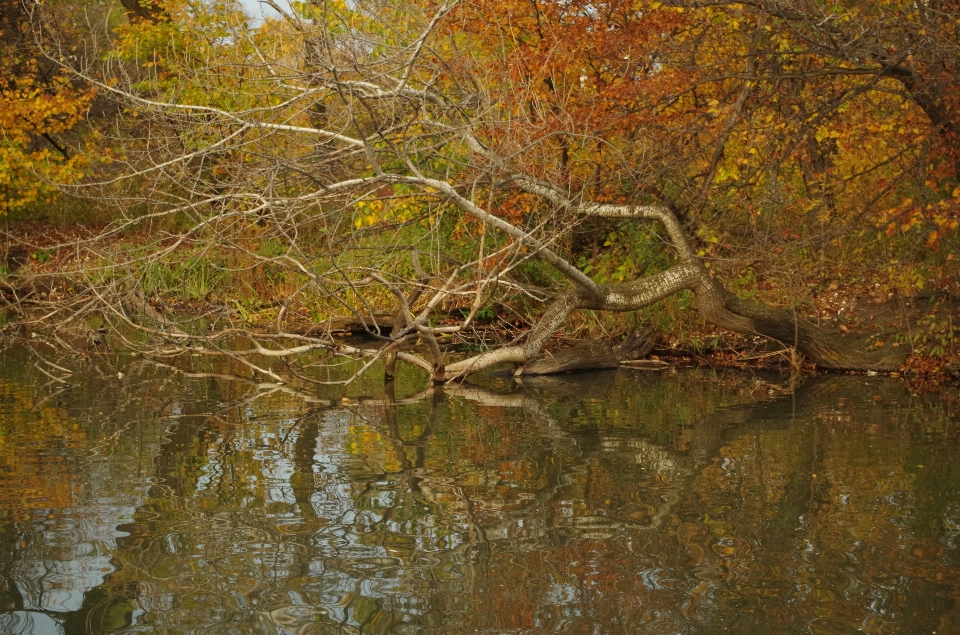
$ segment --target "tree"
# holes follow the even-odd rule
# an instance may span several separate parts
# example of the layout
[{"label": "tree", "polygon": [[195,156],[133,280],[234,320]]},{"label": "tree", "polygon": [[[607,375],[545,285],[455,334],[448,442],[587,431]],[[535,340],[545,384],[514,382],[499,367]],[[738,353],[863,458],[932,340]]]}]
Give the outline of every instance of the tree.
[{"label": "tree", "polygon": [[[840,231],[870,233],[878,227],[888,238],[856,239],[880,259],[892,252],[909,273],[899,286],[908,288],[936,282],[937,274],[925,276],[923,271],[950,265],[942,258],[956,249],[960,202],[960,126],[960,65],[960,41],[956,25],[960,7],[956,2],[902,2],[898,0],[841,5],[810,0],[787,2],[765,1],[721,4],[715,10],[737,19],[763,25],[764,34],[758,38],[758,61],[746,77],[758,103],[750,114],[761,120],[773,121],[781,134],[767,135],[767,140],[780,138],[770,151],[755,153],[773,163],[785,183],[796,182],[797,220],[813,216]],[[740,170],[749,181],[758,169],[749,156],[740,155]],[[797,159],[791,180],[788,162]],[[678,6],[696,7],[696,3],[677,2]]]},{"label": "tree", "polygon": [[[829,125],[858,97],[885,89],[841,85],[830,95],[810,78],[860,78],[860,72],[793,67],[827,59],[816,51],[791,52],[791,38],[803,39],[792,23],[769,8],[735,5],[742,14],[618,1],[606,3],[517,3],[498,13],[481,4],[294,3],[294,13],[274,6],[281,18],[254,29],[234,5],[169,2],[156,20],[134,22],[121,36],[105,73],[75,66],[70,70],[118,101],[137,125],[119,174],[86,186],[106,188],[126,215],[101,238],[149,226],[151,239],[139,250],[106,250],[93,241],[87,246],[104,264],[88,281],[95,303],[84,305],[118,327],[132,325],[166,342],[153,353],[178,354],[197,346],[238,360],[279,381],[285,376],[270,364],[282,358],[294,376],[307,376],[295,358],[319,350],[366,359],[358,375],[383,358],[391,374],[395,358],[422,367],[437,382],[452,381],[505,362],[522,371],[575,310],[632,312],[683,291],[693,292],[700,315],[720,328],[777,339],[824,368],[896,370],[903,357],[883,351],[866,353],[823,332],[793,308],[770,308],[728,293],[710,247],[717,208],[734,207],[738,222],[756,231],[757,201],[791,179],[805,179],[822,207],[841,197],[816,175],[832,171],[812,164],[810,140],[837,139]],[[655,224],[665,241],[648,276],[638,264],[602,281],[590,276],[572,233],[612,218],[620,223]],[[207,300],[216,281],[228,279],[257,291],[260,307],[219,308],[208,317],[248,314],[269,303],[277,309],[270,332],[239,327],[201,329],[158,312],[147,297],[158,290]],[[469,330],[482,310],[509,297],[547,308],[521,339],[452,362],[443,349],[451,337]],[[335,338],[335,313],[351,315],[378,346],[350,346]],[[296,312],[314,315],[317,324],[304,334],[286,327]],[[899,163],[899,156],[855,168],[868,176]],[[766,213],[811,214],[810,208],[769,207]],[[877,102],[870,115],[888,116],[892,106]],[[774,169],[760,170],[763,156],[776,158]],[[759,135],[758,122],[769,122],[771,135]],[[225,346],[239,335],[250,345]]]},{"label": "tree", "polygon": [[[45,60],[40,53],[42,43],[48,32],[58,30],[60,25],[54,12],[44,17],[17,0],[3,0],[0,4],[0,214],[6,214],[53,195],[57,192],[52,182],[72,182],[80,177],[87,160],[82,153],[73,151],[73,141],[65,135],[83,121],[93,98],[93,92],[52,60]],[[74,55],[78,51],[74,46],[64,53]]]},{"label": "tree", "polygon": [[958,199],[954,126],[957,71],[956,7],[941,4],[926,12],[923,5],[904,2],[857,4],[813,3],[610,2],[600,3],[515,2],[501,5],[502,20],[486,18],[499,13],[482,4],[468,28],[477,33],[480,46],[501,47],[506,60],[499,83],[531,104],[540,115],[535,127],[553,129],[557,164],[563,164],[571,188],[586,188],[596,200],[614,200],[627,194],[665,202],[692,233],[705,257],[756,263],[797,254],[796,267],[809,270],[813,254],[852,246],[871,267],[897,259],[902,278],[883,281],[905,292],[943,279],[944,257],[957,249]]}]

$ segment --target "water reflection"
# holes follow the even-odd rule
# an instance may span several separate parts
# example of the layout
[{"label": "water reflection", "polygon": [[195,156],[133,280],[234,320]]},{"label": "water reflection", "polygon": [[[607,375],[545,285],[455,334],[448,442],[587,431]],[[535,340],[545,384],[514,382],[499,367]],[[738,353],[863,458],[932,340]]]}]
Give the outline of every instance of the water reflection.
[{"label": "water reflection", "polygon": [[36,533],[24,535],[20,558],[11,568],[10,576],[22,598],[25,609],[63,613],[81,610],[86,592],[102,584],[106,576],[114,571],[111,555],[116,548],[116,538],[127,534],[115,530],[119,525],[132,521],[135,505],[118,505],[118,501],[100,499],[84,505],[84,501],[79,501],[77,506],[62,510],[52,519],[42,523],[44,527],[36,526]]},{"label": "water reflection", "polygon": [[578,633],[949,633],[960,627],[958,547],[960,501],[956,402],[951,394],[916,397],[894,380],[847,377],[809,378],[794,395],[777,390],[776,379],[707,373],[583,375],[513,386],[465,386],[421,392],[410,380],[393,388],[362,384],[346,406],[212,377],[186,378],[145,363],[128,369],[122,384],[105,375],[69,392],[62,404],[37,407],[26,363],[8,355],[0,418],[0,633],[448,633],[471,632]]}]

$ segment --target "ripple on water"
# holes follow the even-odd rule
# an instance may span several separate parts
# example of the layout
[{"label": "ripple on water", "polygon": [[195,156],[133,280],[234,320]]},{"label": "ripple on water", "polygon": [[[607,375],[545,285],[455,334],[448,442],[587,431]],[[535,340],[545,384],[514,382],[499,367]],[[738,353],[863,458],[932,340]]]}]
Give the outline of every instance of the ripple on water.
[{"label": "ripple on water", "polygon": [[[736,382],[685,374],[609,378],[599,393],[588,380],[560,392],[517,392],[482,405],[461,397],[386,408],[332,409],[312,413],[285,395],[258,402],[229,382],[169,379],[152,384],[147,370],[134,386],[162,386],[132,397],[100,387],[95,395],[74,389],[68,407],[31,412],[32,387],[0,379],[0,620],[63,619],[93,633],[418,633],[496,632],[557,633],[629,632],[703,635],[722,632],[789,633],[929,633],[952,623],[960,582],[955,535],[960,524],[960,469],[954,467],[955,421],[925,406],[906,413],[917,401],[853,407],[862,389],[818,380],[783,402],[758,403]],[[915,442],[909,421],[925,419]]]}]

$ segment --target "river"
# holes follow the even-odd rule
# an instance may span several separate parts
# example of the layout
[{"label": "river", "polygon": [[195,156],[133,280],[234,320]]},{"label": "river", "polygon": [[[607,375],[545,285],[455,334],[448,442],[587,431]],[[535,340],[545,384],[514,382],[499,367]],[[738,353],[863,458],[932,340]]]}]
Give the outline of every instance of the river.
[{"label": "river", "polygon": [[402,375],[387,389],[375,373],[347,389],[278,386],[230,376],[235,370],[197,357],[178,362],[181,371],[134,357],[79,361],[13,345],[4,350],[0,370],[0,633],[21,635],[162,633],[307,635],[356,633],[787,634],[944,634],[960,632],[960,417],[957,392],[918,393],[897,378],[834,375],[801,378],[704,369],[588,373],[517,383],[497,376],[442,390],[429,389],[418,374]]}]

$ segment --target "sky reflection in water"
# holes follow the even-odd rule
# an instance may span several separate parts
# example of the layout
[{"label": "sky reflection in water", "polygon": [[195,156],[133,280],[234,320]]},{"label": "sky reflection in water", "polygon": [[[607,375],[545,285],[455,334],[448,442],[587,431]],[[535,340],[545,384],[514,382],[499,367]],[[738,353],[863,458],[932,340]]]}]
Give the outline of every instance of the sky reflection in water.
[{"label": "sky reflection in water", "polygon": [[185,377],[143,362],[125,368],[125,378],[93,373],[54,397],[25,350],[6,350],[0,397],[0,633],[635,633],[951,633],[960,630],[958,547],[960,536],[960,472],[956,392],[917,397],[892,378],[808,377],[793,395],[780,391],[777,378],[697,371],[668,374],[608,373],[536,381],[520,389],[492,379],[489,386],[422,392],[415,378],[400,379],[394,402],[375,378],[355,387],[351,405],[328,406],[222,379]]}]

